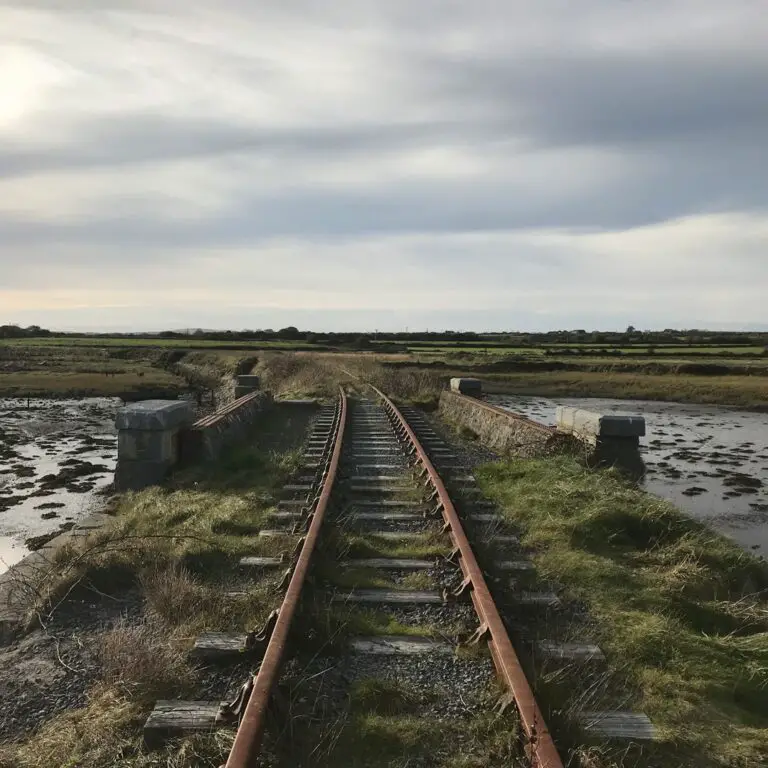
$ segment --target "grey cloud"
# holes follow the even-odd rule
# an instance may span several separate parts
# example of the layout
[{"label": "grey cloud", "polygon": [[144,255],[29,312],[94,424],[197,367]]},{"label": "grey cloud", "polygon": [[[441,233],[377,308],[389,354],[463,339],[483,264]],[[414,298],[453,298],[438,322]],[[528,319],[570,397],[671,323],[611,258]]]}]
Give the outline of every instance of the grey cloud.
[{"label": "grey cloud", "polygon": [[507,58],[461,57],[428,58],[423,62],[421,84],[424,96],[471,110],[482,109],[498,116],[506,115],[508,130],[522,133],[537,144],[652,145],[701,137],[756,142],[768,133],[768,54],[748,51],[722,54],[707,51],[671,52],[664,54],[615,52],[555,53],[547,56],[517,55],[512,51]]},{"label": "grey cloud", "polygon": [[[76,176],[115,168],[115,188],[106,191],[107,205],[64,224],[40,211],[33,216],[0,215],[4,253],[18,253],[0,272],[0,287],[35,282],[29,266],[52,263],[44,247],[89,245],[89,251],[72,257],[72,265],[104,270],[178,263],[180,249],[257,245],[272,238],[293,238],[325,242],[391,234],[493,232],[529,228],[619,230],[700,213],[731,211],[768,211],[768,55],[746,44],[716,49],[690,35],[644,51],[639,30],[633,45],[595,48],[579,38],[581,13],[594,20],[617,3],[595,0],[563,10],[564,18],[540,4],[486,3],[487,14],[473,14],[464,3],[339,4],[326,18],[325,4],[309,0],[275,5],[285,35],[295,26],[322,20],[342,54],[345,35],[355,44],[357,16],[388,42],[365,62],[386,70],[384,104],[391,105],[391,115],[374,121],[355,103],[339,110],[333,127],[317,128],[311,118],[297,117],[283,129],[263,127],[253,115],[234,122],[217,113],[214,93],[209,117],[183,118],[169,110],[126,112],[122,117],[54,112],[56,103],[33,117],[40,140],[0,141],[0,175],[6,179],[55,172]],[[120,190],[120,173],[138,164],[147,169],[184,158],[221,173],[233,155],[247,162],[264,157],[309,167],[301,182],[271,190],[235,177],[236,192],[224,210],[183,220],[146,209],[139,214]],[[413,149],[456,148],[488,165],[486,172],[465,178],[427,177],[426,171],[392,181],[364,168],[368,157],[398,160]],[[259,35],[274,32],[251,23],[253,4],[232,0],[222,7],[241,11],[244,28],[254,30],[253,59],[186,39],[187,55],[220,58],[228,65],[212,72],[212,78],[237,77],[244,88],[266,84],[280,94],[285,73],[273,72],[258,59]],[[81,0],[77,7],[86,12],[104,9],[178,14],[180,35],[195,4],[144,0],[128,2]],[[543,35],[529,45],[513,23],[523,9]],[[355,163],[357,180],[346,190],[323,176]],[[433,255],[457,270],[471,261],[471,248]],[[508,27],[510,45],[482,47],[483,34]],[[34,0],[24,6],[70,14],[71,3]],[[449,35],[475,34],[461,54],[450,52]],[[623,24],[638,23],[651,6],[636,14],[628,3],[620,12]],[[563,150],[562,176],[553,175],[548,152]],[[569,157],[593,148],[595,161],[570,164]],[[669,3],[651,4],[662,24]],[[73,40],[52,41],[61,57]],[[524,164],[530,175],[529,192],[517,169]],[[302,104],[289,104],[285,114],[303,115]],[[734,23],[749,24],[746,13],[740,5]],[[701,15],[723,6],[702,1]],[[601,164],[601,154],[619,160],[615,167]],[[347,29],[333,27],[350,11]],[[416,29],[425,39],[418,47]]]},{"label": "grey cloud", "polygon": [[[219,215],[185,219],[131,214],[130,199],[122,199],[118,189],[113,196],[115,215],[95,217],[91,214],[68,224],[17,218],[8,213],[0,217],[4,243],[18,246],[64,242],[117,243],[132,247],[242,245],[276,237],[343,237],[390,233],[503,231],[516,229],[569,227],[619,230],[697,213],[768,209],[768,186],[760,169],[763,150],[748,146],[732,148],[729,153],[719,153],[717,143],[705,142],[666,157],[650,158],[634,174],[601,181],[598,168],[575,195],[562,196],[555,187],[550,194],[526,195],[519,181],[509,182],[502,168],[482,179],[402,180],[397,183],[372,182],[361,188],[342,190],[309,184],[288,190],[254,194],[244,184],[240,197]],[[508,169],[514,165],[514,157],[504,161]]]},{"label": "grey cloud", "polygon": [[250,126],[229,124],[222,121],[185,119],[156,115],[130,115],[123,118],[110,117],[87,120],[74,137],[67,142],[45,147],[31,148],[19,143],[0,149],[0,174],[6,177],[61,170],[83,170],[100,167],[120,167],[136,164],[211,157],[239,153],[273,156],[283,154],[321,156],[400,149],[417,144],[426,144],[442,133],[462,134],[459,126],[427,124],[400,124],[353,127],[271,130]]}]

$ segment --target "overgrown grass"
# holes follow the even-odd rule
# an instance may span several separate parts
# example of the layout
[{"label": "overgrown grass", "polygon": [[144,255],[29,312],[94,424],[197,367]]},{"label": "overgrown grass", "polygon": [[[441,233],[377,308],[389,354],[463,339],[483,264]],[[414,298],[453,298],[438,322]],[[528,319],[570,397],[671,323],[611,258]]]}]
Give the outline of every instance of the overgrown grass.
[{"label": "overgrown grass", "polygon": [[556,372],[492,374],[482,375],[487,391],[555,397],[612,397],[622,399],[639,399],[727,405],[756,410],[766,410],[768,398],[768,376],[700,376],[680,374],[668,375],[568,371]]},{"label": "overgrown grass", "polygon": [[261,375],[264,387],[272,391],[275,396],[286,399],[293,398],[316,398],[329,399],[337,396],[341,384],[350,381],[339,368],[325,357],[288,353],[265,353],[261,358],[255,372]]},{"label": "overgrown grass", "polygon": [[[617,675],[614,682],[632,693],[626,703],[650,715],[662,742],[620,765],[665,766],[761,766],[768,758],[768,566],[659,499],[635,489],[612,472],[590,472],[569,456],[540,460],[513,460],[491,464],[475,471],[484,493],[499,502],[508,517],[521,528],[523,545],[531,548],[539,574],[562,585],[566,597],[583,602],[596,622],[598,639]],[[608,758],[593,765],[616,765]]]},{"label": "overgrown grass", "polygon": [[263,377],[264,385],[280,397],[315,397],[326,398],[335,397],[340,386],[368,397],[373,394],[366,384],[373,384],[389,395],[401,401],[428,407],[435,407],[440,393],[444,386],[445,377],[426,370],[396,370],[385,367],[380,362],[381,356],[370,354],[318,354],[298,352],[294,353],[266,353],[261,356],[257,372]]},{"label": "overgrown grass", "polygon": [[450,554],[450,548],[447,538],[437,533],[426,533],[414,539],[393,540],[366,534],[348,532],[342,536],[342,545],[350,558],[403,558],[426,559],[436,558]]},{"label": "overgrown grass", "polygon": [[148,768],[161,765],[167,768],[197,768],[204,765],[218,765],[225,759],[231,745],[232,733],[220,732],[211,737],[186,739],[169,745],[160,752],[148,753],[142,747],[141,727],[157,697],[188,697],[194,693],[196,672],[169,636],[168,627],[158,622],[147,621],[137,624],[120,623],[104,633],[98,650],[102,668],[102,679],[90,690],[87,705],[64,712],[46,723],[29,739],[0,746],[0,767],[5,768],[103,768],[114,766],[126,768]]},{"label": "overgrown grass", "polygon": [[190,666],[184,653],[180,651],[169,635],[168,628],[159,622],[145,620],[135,625],[122,620],[101,637],[100,658],[104,683],[119,691],[126,698],[140,700],[149,703],[157,697],[181,697],[193,693],[196,671]]},{"label": "overgrown grass", "polygon": [[215,466],[196,468],[177,476],[171,488],[156,487],[124,496],[112,524],[79,543],[57,553],[64,586],[78,579],[95,583],[105,590],[113,586],[118,572],[122,583],[132,578],[143,586],[150,608],[170,624],[183,624],[200,629],[251,629],[267,615],[272,607],[267,588],[251,590],[245,595],[224,599],[223,594],[236,585],[240,576],[237,565],[240,557],[252,554],[273,555],[285,542],[259,538],[257,534],[276,501],[275,493],[297,465],[298,454],[294,452],[271,452],[252,446],[234,450]]},{"label": "overgrown grass", "polygon": [[125,695],[114,686],[99,684],[91,690],[88,705],[65,712],[49,721],[30,739],[23,743],[0,745],[0,768],[120,768],[198,768],[223,764],[231,748],[233,736],[231,731],[219,731],[212,736],[196,737],[175,742],[160,751],[148,752],[143,749],[139,734],[146,716],[146,705]]},{"label": "overgrown grass", "polygon": [[[438,689],[421,686],[417,689],[396,680],[371,677],[354,680],[348,689],[346,706],[329,707],[322,683],[314,685],[311,680],[301,680],[294,693],[302,698],[293,714],[290,738],[284,735],[275,765],[286,766],[306,765],[321,768],[348,766],[355,768],[409,768],[413,766],[430,766],[434,768],[486,768],[503,765],[512,768],[530,768],[530,762],[522,755],[514,722],[507,717],[487,713],[456,718],[425,713],[424,707],[444,696]],[[489,710],[494,692],[489,690]]]},{"label": "overgrown grass", "polygon": [[435,580],[429,573],[416,571],[398,579],[390,572],[369,568],[348,567],[340,570],[336,568],[328,572],[324,582],[342,591],[355,588],[360,589],[417,590],[428,590],[437,588]]},{"label": "overgrown grass", "polygon": [[288,762],[284,765],[308,764],[316,768],[343,766],[347,768],[410,768],[414,766],[433,766],[437,768],[487,768],[498,766],[513,768],[530,768],[530,762],[521,752],[518,736],[509,717],[482,715],[464,719],[425,717],[412,713],[414,694],[407,689],[377,680],[366,680],[354,685],[352,693],[353,712],[345,722],[339,724],[331,745],[307,763]]},{"label": "overgrown grass", "polygon": [[276,492],[297,465],[298,454],[289,450],[273,451],[264,443],[231,451],[218,465],[198,467],[176,476],[171,487],[150,489],[123,497],[110,526],[56,553],[51,583],[39,591],[55,602],[83,583],[110,595],[129,589],[140,589],[146,602],[144,618],[137,623],[122,622],[105,631],[99,651],[103,677],[91,691],[88,705],[54,717],[31,737],[0,749],[0,767],[41,768],[50,766],[78,768],[173,766],[180,768],[222,764],[232,740],[227,732],[206,738],[184,739],[160,752],[144,753],[141,748],[140,729],[156,699],[194,696],[195,671],[187,662],[187,652],[200,630],[247,631],[259,628],[280,599],[276,586],[280,573],[266,573],[260,578],[240,573],[237,562],[245,554],[273,554],[287,543],[256,536],[267,511],[274,506]]},{"label": "overgrown grass", "polygon": [[418,695],[404,686],[393,681],[374,678],[365,678],[352,684],[350,695],[352,700],[352,708],[363,713],[373,713],[383,715],[401,715],[414,712],[418,707]]},{"label": "overgrown grass", "polygon": [[[341,607],[334,607],[331,612],[335,626],[344,627],[339,633],[348,636],[396,635],[407,636],[439,636],[443,634],[451,634],[448,630],[429,623],[408,624],[400,621],[391,614],[382,610],[368,609],[361,609],[356,606],[347,608]],[[460,631],[457,624],[456,635]]]}]

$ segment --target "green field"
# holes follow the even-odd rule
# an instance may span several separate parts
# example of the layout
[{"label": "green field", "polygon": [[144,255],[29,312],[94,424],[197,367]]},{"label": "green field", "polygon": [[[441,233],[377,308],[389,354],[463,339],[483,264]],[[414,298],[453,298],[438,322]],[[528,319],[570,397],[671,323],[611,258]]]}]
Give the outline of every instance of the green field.
[{"label": "green field", "polygon": [[208,349],[236,347],[246,350],[253,349],[278,349],[293,350],[299,347],[308,347],[307,342],[301,341],[227,341],[196,339],[192,337],[167,339],[152,337],[56,337],[50,338],[0,339],[0,346],[61,347],[102,347]]},{"label": "green field", "polygon": [[496,344],[467,346],[423,343],[407,345],[408,352],[420,355],[442,355],[460,353],[490,354],[497,356],[518,355],[535,357],[551,354],[555,351],[563,351],[565,356],[570,357],[570,350],[576,351],[581,355],[585,351],[608,355],[617,353],[628,356],[674,356],[684,359],[689,355],[701,356],[705,355],[747,358],[766,358],[764,348],[759,346],[705,347],[674,346],[656,347],[651,345],[639,346],[617,347],[610,345],[590,344],[578,345],[574,344],[541,346],[508,346]]},{"label": "green field", "polygon": [[335,347],[326,339],[257,341],[143,337],[55,337],[0,340],[0,396],[62,396],[113,395],[128,398],[175,396],[194,380],[199,390],[201,379],[209,390],[233,373],[241,361],[271,359],[271,367],[306,357],[319,361],[315,369],[303,367],[289,384],[281,383],[285,395],[328,394],[336,385],[328,372],[354,361],[364,367],[370,363],[388,374],[382,378],[397,390],[403,377],[412,376],[423,399],[434,399],[451,376],[479,376],[495,391],[546,396],[594,396],[708,403],[763,410],[768,408],[768,356],[760,345],[631,345],[567,344],[514,345],[499,341],[467,343],[426,340],[404,343],[360,341],[360,349],[347,340]]}]

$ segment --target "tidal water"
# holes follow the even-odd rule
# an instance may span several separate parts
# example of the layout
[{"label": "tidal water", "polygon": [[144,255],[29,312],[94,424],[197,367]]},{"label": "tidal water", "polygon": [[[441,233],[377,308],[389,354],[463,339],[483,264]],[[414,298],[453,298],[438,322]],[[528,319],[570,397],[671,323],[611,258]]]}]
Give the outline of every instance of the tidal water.
[{"label": "tidal water", "polygon": [[79,400],[17,399],[0,399],[0,573],[22,559],[34,544],[35,537],[47,536],[70,527],[97,507],[102,494],[113,480],[117,449],[117,436],[113,422],[121,400],[104,398],[88,398]]},{"label": "tidal water", "polygon": [[705,521],[755,554],[768,557],[768,414],[720,407],[662,402],[580,398],[549,398],[503,395],[492,395],[487,398],[490,403],[511,411],[521,413],[542,423],[554,425],[557,405],[572,406],[603,413],[641,415],[646,418],[647,434],[641,441],[641,451],[648,470],[643,483],[646,490],[670,501],[696,518]]}]

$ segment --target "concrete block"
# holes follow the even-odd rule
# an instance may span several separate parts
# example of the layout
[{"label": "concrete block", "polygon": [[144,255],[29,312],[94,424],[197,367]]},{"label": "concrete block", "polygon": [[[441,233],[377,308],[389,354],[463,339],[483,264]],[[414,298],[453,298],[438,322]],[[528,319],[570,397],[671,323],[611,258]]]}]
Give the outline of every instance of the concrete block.
[{"label": "concrete block", "polygon": [[135,430],[121,430],[118,434],[118,455],[121,460],[136,461],[150,461],[162,463],[166,462],[175,463],[178,458],[178,440],[175,432],[171,431]]},{"label": "concrete block", "polygon": [[177,430],[184,426],[191,425],[195,419],[194,411],[191,403],[181,400],[148,400],[126,406],[119,411],[116,418],[116,426],[118,430],[161,431]]},{"label": "concrete block", "polygon": [[582,409],[559,406],[556,411],[556,423],[559,431],[575,435],[586,439],[617,438],[638,438],[646,435],[645,417],[626,415],[604,415]]},{"label": "concrete block", "polygon": [[238,375],[237,378],[237,385],[243,387],[250,387],[251,391],[256,390],[260,388],[260,377],[256,375]]},{"label": "concrete block", "polygon": [[451,390],[470,396],[482,396],[482,383],[479,379],[471,378],[452,378],[450,381],[450,386]]},{"label": "concrete block", "polygon": [[140,490],[147,487],[160,484],[166,479],[174,464],[173,462],[135,461],[119,459],[115,471],[115,490],[119,492],[134,490]]}]

